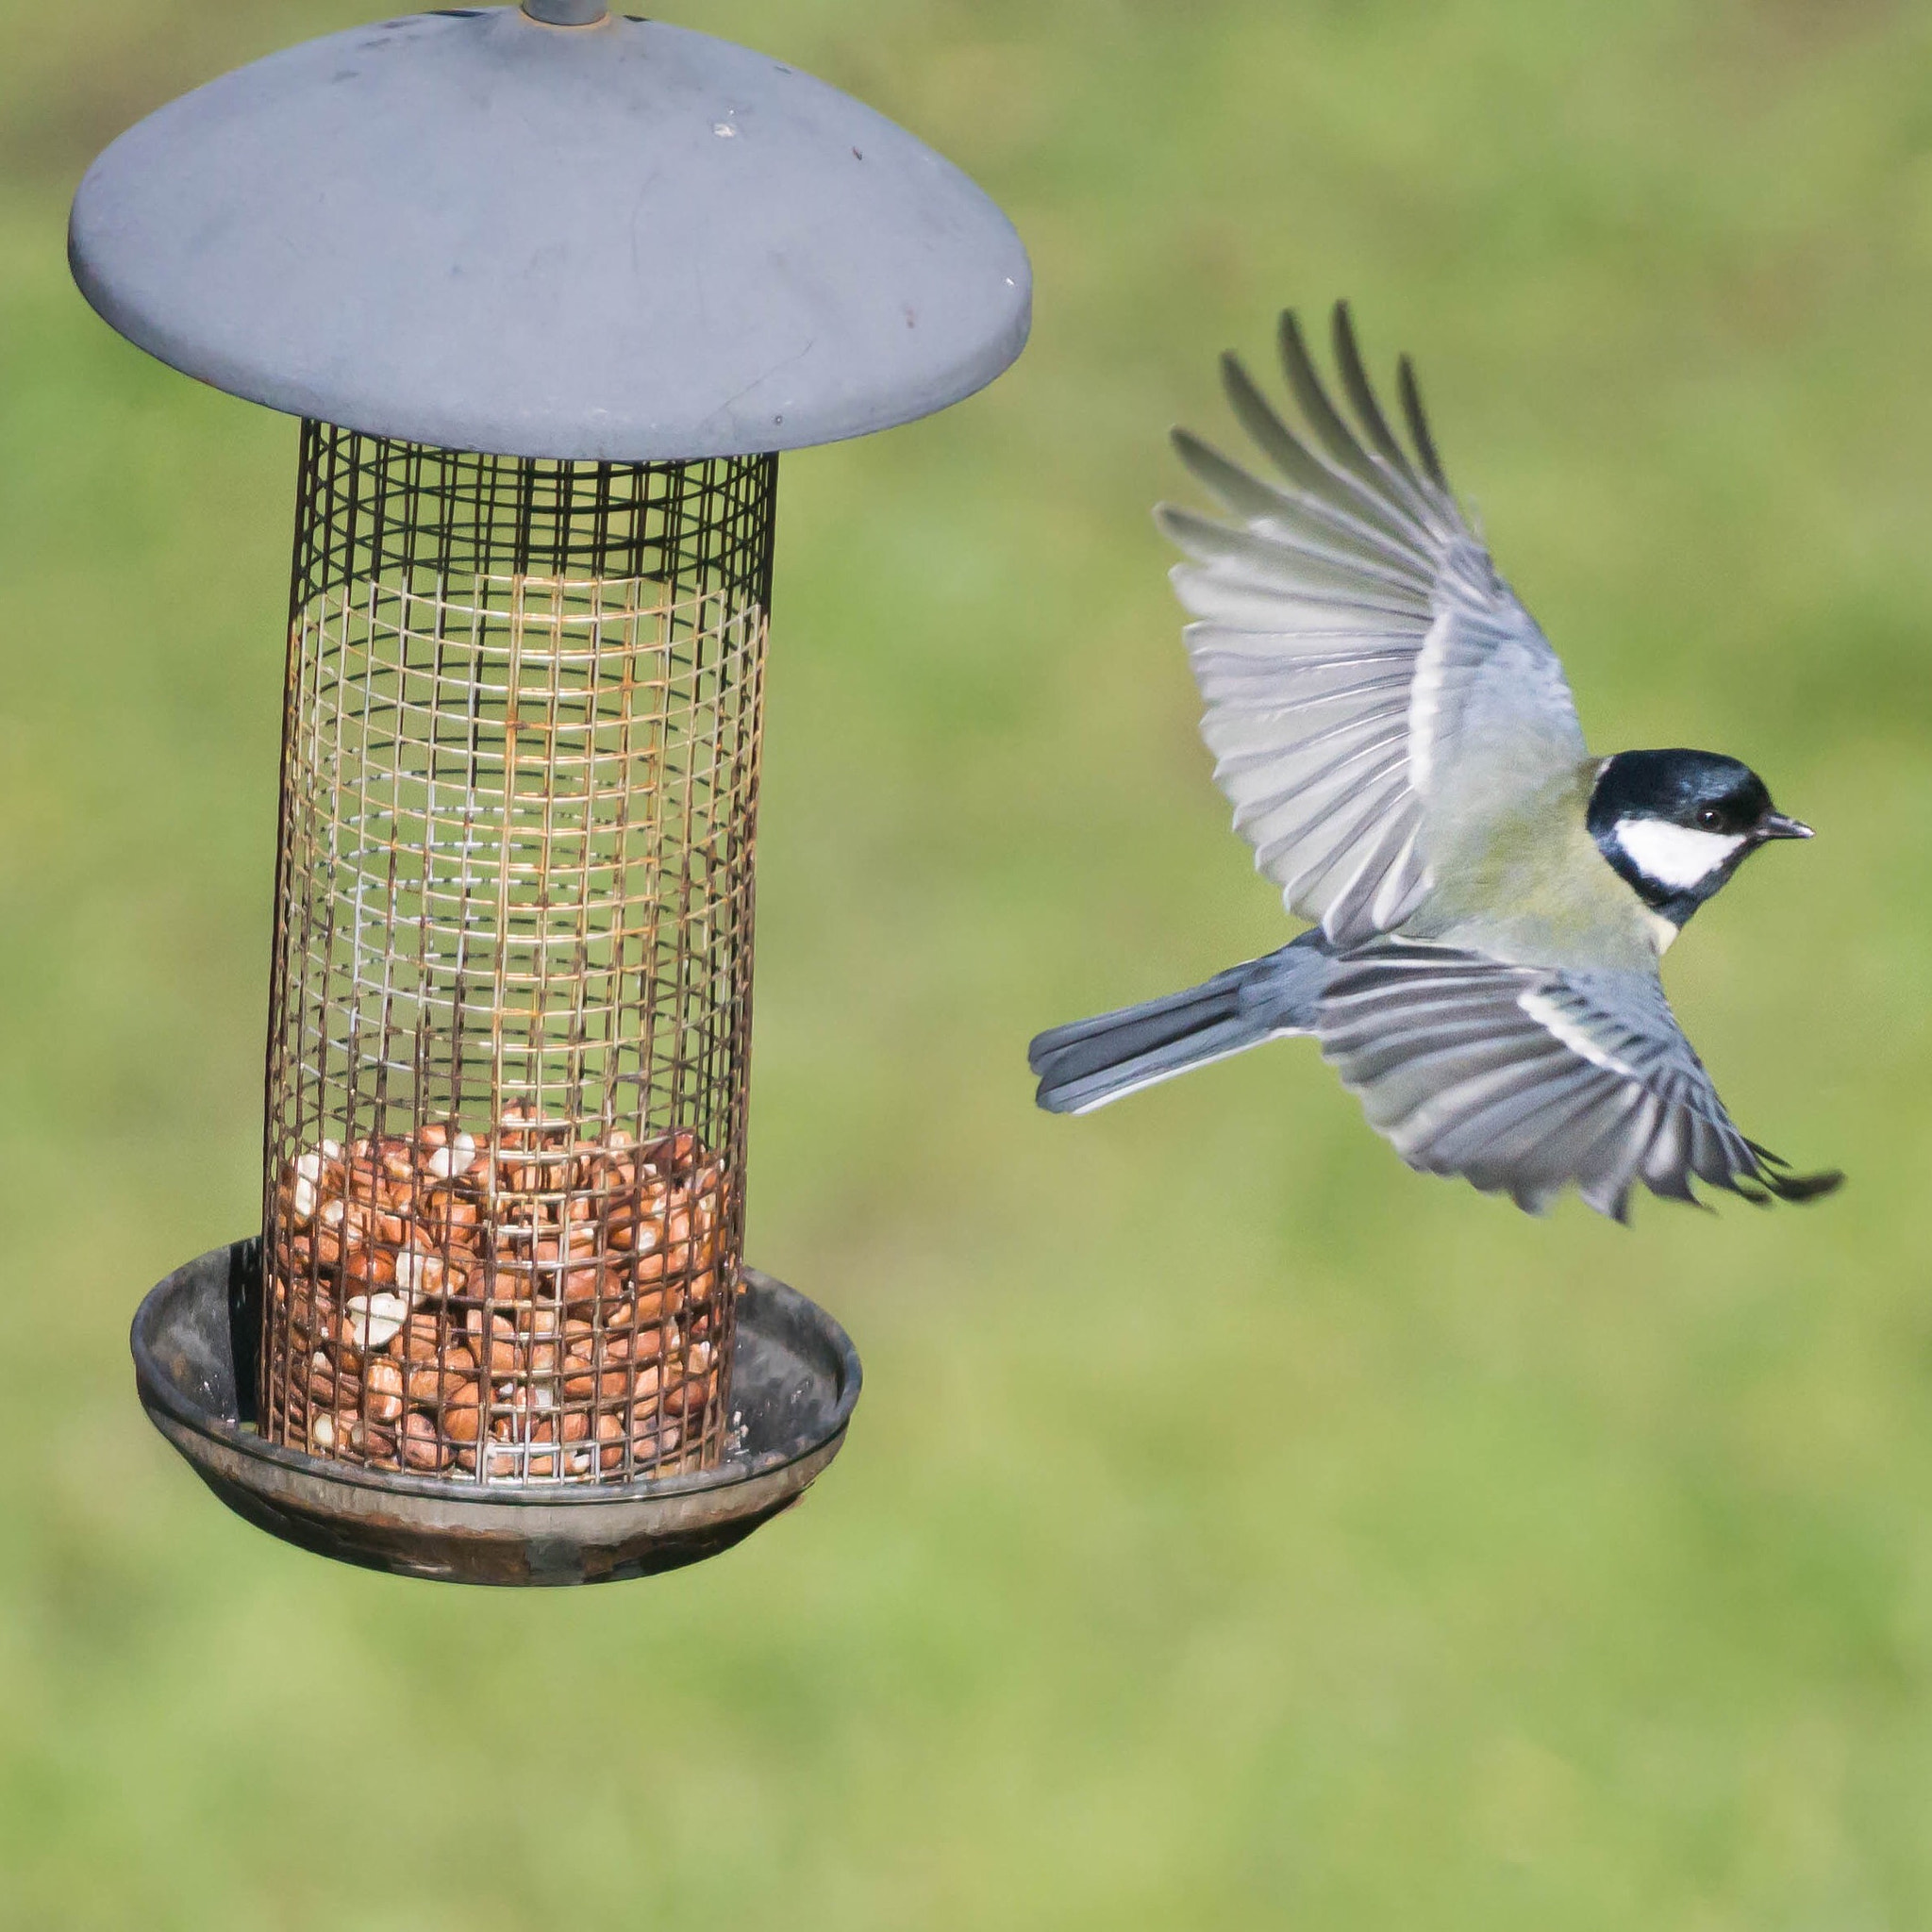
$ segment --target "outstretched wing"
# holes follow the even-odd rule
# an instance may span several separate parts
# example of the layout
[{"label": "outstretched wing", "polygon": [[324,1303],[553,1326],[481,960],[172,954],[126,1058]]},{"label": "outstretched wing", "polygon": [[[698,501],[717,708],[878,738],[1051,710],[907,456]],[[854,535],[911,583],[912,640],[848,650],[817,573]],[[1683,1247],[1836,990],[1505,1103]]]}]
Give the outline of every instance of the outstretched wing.
[{"label": "outstretched wing", "polygon": [[1801,1176],[1739,1132],[1675,1021],[1656,974],[1632,972],[1579,974],[1504,964],[1453,947],[1379,941],[1337,964],[1323,995],[1316,1030],[1323,1053],[1362,1102],[1368,1118],[1414,1169],[1466,1177],[1485,1191],[1507,1191],[1528,1211],[1541,1212],[1573,1182],[1591,1206],[1622,1221],[1638,1180],[1657,1194],[1691,1202],[1691,1177],[1755,1200],[1810,1198],[1839,1185],[1839,1174]]},{"label": "outstretched wing", "polygon": [[1235,413],[1285,481],[1263,482],[1184,430],[1174,439],[1186,464],[1237,520],[1230,524],[1165,505],[1157,513],[1162,527],[1193,560],[1173,573],[1182,603],[1197,620],[1186,633],[1219,782],[1261,870],[1282,886],[1288,906],[1346,947],[1401,924],[1430,886],[1431,825],[1458,808],[1500,808],[1576,767],[1587,752],[1560,662],[1464,520],[1442,472],[1406,357],[1398,383],[1412,452],[1391,430],[1365,375],[1345,304],[1334,313],[1335,359],[1357,426],[1352,427],[1323,389],[1292,312],[1281,317],[1281,360],[1310,433],[1306,441],[1290,431],[1232,356],[1223,358],[1224,378]]}]

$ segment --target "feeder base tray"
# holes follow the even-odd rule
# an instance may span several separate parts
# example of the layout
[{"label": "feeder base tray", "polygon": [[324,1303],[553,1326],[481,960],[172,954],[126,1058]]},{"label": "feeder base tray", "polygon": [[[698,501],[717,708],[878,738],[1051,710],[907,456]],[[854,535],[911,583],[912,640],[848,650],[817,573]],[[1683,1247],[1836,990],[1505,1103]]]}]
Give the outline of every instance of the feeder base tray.
[{"label": "feeder base tray", "polygon": [[151,1420],[222,1501],[256,1526],[325,1557],[407,1575],[477,1584],[559,1585],[620,1580],[679,1567],[724,1551],[798,1498],[839,1451],[860,1390],[860,1364],[849,1338],[828,1315],[787,1286],[748,1268],[739,1307],[731,1402],[744,1427],[741,1452],[711,1471],[622,1484],[470,1486],[435,1476],[372,1472],[265,1442],[255,1433],[252,1417],[260,1289],[259,1241],[252,1239],[204,1254],[161,1281],[142,1301],[130,1334],[140,1395]]}]

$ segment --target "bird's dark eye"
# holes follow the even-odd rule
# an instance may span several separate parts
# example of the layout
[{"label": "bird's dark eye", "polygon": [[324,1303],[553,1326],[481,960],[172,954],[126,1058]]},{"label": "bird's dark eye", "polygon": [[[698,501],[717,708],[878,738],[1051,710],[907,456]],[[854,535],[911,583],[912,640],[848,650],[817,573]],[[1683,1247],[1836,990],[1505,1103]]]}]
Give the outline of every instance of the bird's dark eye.
[{"label": "bird's dark eye", "polygon": [[1705,808],[1697,814],[1699,826],[1711,830],[1721,830],[1723,824],[1722,812],[1713,808]]}]

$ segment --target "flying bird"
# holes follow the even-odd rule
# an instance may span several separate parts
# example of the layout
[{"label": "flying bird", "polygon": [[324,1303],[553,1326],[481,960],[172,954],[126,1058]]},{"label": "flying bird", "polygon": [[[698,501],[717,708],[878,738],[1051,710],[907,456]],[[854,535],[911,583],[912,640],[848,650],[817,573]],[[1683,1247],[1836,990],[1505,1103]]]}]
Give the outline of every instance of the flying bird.
[{"label": "flying bird", "polygon": [[1658,961],[1690,919],[1762,844],[1811,837],[1810,827],[1776,810],[1763,780],[1737,758],[1682,748],[1590,755],[1559,658],[1492,562],[1447,482],[1407,358],[1397,368],[1406,442],[1392,430],[1367,376],[1346,304],[1337,305],[1331,334],[1343,409],[1324,385],[1293,312],[1279,322],[1280,362],[1305,428],[1292,430],[1232,355],[1221,366],[1232,411],[1277,475],[1264,480],[1183,429],[1173,436],[1181,459],[1227,513],[1226,520],[1162,505],[1157,522],[1190,559],[1174,570],[1218,782],[1260,871],[1279,885],[1290,911],[1313,924],[1285,947],[1174,994],[1041,1033],[1028,1053],[1042,1108],[1074,1114],[1273,1039],[1308,1035],[1405,1161],[1544,1212],[1570,1185],[1595,1209],[1624,1221],[1634,1188],[1693,1203],[1692,1178],[1756,1201],[1809,1199],[1839,1185],[1840,1174],[1802,1174],[1738,1130],[1665,1000]]}]

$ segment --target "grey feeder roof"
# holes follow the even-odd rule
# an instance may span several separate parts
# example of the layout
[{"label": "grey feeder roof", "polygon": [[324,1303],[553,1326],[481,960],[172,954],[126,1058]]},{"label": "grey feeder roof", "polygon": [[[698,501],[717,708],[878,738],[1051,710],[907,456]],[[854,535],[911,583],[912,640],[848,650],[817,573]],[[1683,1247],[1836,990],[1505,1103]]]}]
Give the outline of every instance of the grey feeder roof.
[{"label": "grey feeder roof", "polygon": [[368,432],[504,455],[631,460],[743,454],[832,441],[911,420],[973,393],[1017,357],[1029,330],[1031,271],[1012,225],[962,173],[878,113],[784,63],[686,28],[613,17],[585,27],[543,25],[514,8],[417,15],[325,37],[257,61],[165,106],[108,146],[84,177],[71,213],[70,259],[81,291],[110,325],[169,364],[239,396]]}]

